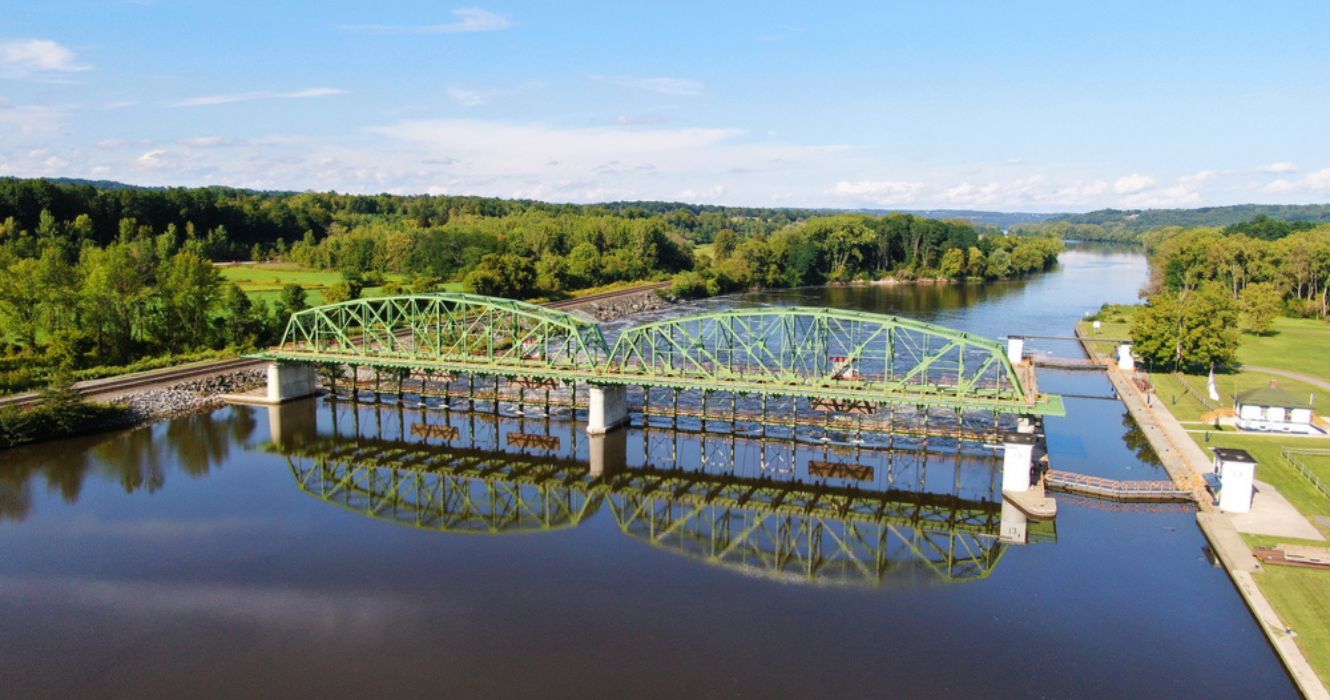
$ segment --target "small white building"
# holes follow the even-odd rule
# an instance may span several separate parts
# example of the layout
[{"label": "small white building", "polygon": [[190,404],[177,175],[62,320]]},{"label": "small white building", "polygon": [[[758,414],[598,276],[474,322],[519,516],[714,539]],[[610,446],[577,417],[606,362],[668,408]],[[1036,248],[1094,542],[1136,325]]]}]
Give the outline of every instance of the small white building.
[{"label": "small white building", "polygon": [[1206,475],[1207,484],[1217,498],[1217,504],[1220,509],[1227,512],[1245,513],[1251,510],[1254,490],[1256,462],[1244,449],[1214,448],[1213,474]]},{"label": "small white building", "polygon": [[1235,398],[1235,423],[1240,429],[1253,431],[1309,434],[1322,432],[1313,424],[1313,408],[1310,400],[1298,398],[1272,381],[1269,386],[1240,393]]}]

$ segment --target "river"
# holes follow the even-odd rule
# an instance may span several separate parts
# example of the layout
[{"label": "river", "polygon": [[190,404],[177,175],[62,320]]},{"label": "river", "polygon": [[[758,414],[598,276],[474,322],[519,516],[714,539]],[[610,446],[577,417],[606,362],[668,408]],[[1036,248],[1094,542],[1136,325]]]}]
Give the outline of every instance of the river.
[{"label": "river", "polygon": [[[620,437],[630,473],[648,463],[691,470],[702,486],[675,477],[634,481],[634,491],[586,492],[586,462],[598,447],[573,425],[539,421],[545,433],[533,447],[526,421],[461,414],[425,418],[408,409],[340,406],[319,399],[281,409],[231,407],[144,428],[0,452],[0,682],[9,696],[593,696],[1125,696],[1294,697],[1282,668],[1185,508],[1125,512],[1062,496],[1056,526],[1032,527],[1028,545],[997,544],[993,455],[974,450],[881,456],[840,495],[948,521],[930,528],[800,516],[785,491],[799,476],[785,467],[820,450],[828,463],[855,463],[859,453],[804,443],[785,447],[633,429]],[[889,286],[803,289],[710,300],[668,313],[746,304],[829,306],[898,314],[987,335],[1069,335],[1074,322],[1103,302],[1132,302],[1147,274],[1143,256],[1130,250],[1086,246],[1065,252],[1057,269],[1027,280],[985,285]],[[1162,471],[1116,401],[1074,398],[1045,426],[1054,467],[1121,478],[1161,478]],[[467,504],[453,520],[404,505],[434,482],[395,477],[439,455],[471,463],[472,474],[526,474],[496,485],[474,478],[459,486]],[[1098,397],[1111,393],[1103,376],[1041,371],[1042,389]],[[764,487],[736,500],[739,515],[696,506],[699,487],[712,495],[765,475]],[[395,489],[397,500],[325,497],[348,483]],[[816,532],[818,567],[798,548],[803,531]],[[1031,341],[1034,350],[1072,355],[1075,347],[1059,341]],[[764,497],[775,516],[752,510]]]}]

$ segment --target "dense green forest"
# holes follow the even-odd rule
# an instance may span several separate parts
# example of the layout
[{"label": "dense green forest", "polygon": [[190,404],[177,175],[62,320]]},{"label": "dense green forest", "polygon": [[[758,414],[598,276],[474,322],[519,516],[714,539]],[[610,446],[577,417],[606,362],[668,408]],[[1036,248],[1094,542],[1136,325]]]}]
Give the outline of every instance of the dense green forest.
[{"label": "dense green forest", "polygon": [[582,206],[474,197],[264,193],[223,188],[111,188],[36,180],[0,179],[0,391],[30,387],[58,369],[86,377],[95,368],[159,361],[227,347],[244,348],[272,343],[290,313],[307,305],[304,289],[289,284],[272,304],[256,301],[220,275],[215,262],[242,260],[280,261],[340,273],[342,282],[324,292],[325,302],[357,297],[368,286],[427,293],[451,282],[474,292],[518,298],[549,298],[605,284],[672,278],[679,296],[699,296],[748,288],[816,284],[887,276],[993,279],[1026,274],[1052,266],[1062,245],[1055,237],[1003,237],[996,228],[905,215],[832,215],[827,211],[715,207],[643,202]]},{"label": "dense green forest", "polygon": [[1151,260],[1151,294],[1133,330],[1138,352],[1162,365],[1174,363],[1195,369],[1231,363],[1240,338],[1237,332],[1268,333],[1276,316],[1289,315],[1326,319],[1330,314],[1330,225],[1280,222],[1262,217],[1224,227],[1168,227],[1151,231],[1142,238]]},{"label": "dense green forest", "polygon": [[721,293],[743,288],[795,286],[891,277],[906,280],[923,277],[953,279],[992,279],[1023,275],[1051,268],[1063,246],[1056,237],[1005,237],[992,232],[985,236],[968,223],[940,221],[903,214],[880,216],[844,214],[819,218],[786,227],[769,236],[741,237],[729,230],[718,233],[710,255],[698,260],[695,270],[675,276],[673,292],[684,297]]}]

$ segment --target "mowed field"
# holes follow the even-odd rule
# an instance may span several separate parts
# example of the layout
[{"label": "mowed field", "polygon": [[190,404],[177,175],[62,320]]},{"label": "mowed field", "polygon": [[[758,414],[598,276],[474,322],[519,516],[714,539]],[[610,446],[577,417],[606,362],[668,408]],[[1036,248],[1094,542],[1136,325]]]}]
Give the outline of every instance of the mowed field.
[{"label": "mowed field", "polygon": [[[317,270],[290,263],[256,263],[252,264],[225,264],[217,266],[224,279],[236,282],[252,299],[270,302],[277,299],[283,286],[290,284],[298,284],[307,291],[309,304],[316,305],[323,303],[323,294],[326,289],[342,280],[341,274],[333,271]],[[382,287],[366,287],[361,296],[378,296],[382,294]],[[461,283],[449,283],[444,285],[444,291],[461,291]],[[397,274],[384,274],[385,279],[405,281],[405,276]]]}]

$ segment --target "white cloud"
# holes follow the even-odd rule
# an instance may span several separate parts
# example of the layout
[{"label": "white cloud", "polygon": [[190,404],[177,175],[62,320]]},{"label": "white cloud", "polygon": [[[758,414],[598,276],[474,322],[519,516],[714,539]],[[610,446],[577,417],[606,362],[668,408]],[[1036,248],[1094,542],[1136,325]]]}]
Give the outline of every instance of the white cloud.
[{"label": "white cloud", "polygon": [[67,48],[53,41],[44,39],[20,39],[0,42],[0,67],[5,75],[22,76],[37,74],[68,73],[90,70],[89,66],[77,62],[75,54]]},{"label": "white cloud", "polygon": [[1325,168],[1310,172],[1299,178],[1295,179],[1281,178],[1270,183],[1264,188],[1265,192],[1276,194],[1289,194],[1298,193],[1323,194],[1330,192],[1330,168]]},{"label": "white cloud", "polygon": [[136,167],[143,169],[157,169],[166,165],[166,159],[169,153],[164,149],[152,149],[141,154],[135,161]]},{"label": "white cloud", "polygon": [[95,147],[100,150],[112,150],[117,149],[125,145],[124,141],[120,139],[104,139],[99,141],[95,145]]},{"label": "white cloud", "polygon": [[429,34],[482,32],[504,30],[514,25],[508,17],[479,8],[463,8],[450,11],[457,20],[449,23],[416,25],[389,25],[377,24],[344,26],[343,30],[385,34]]},{"label": "white cloud", "polygon": [[1113,192],[1120,195],[1131,195],[1140,193],[1155,187],[1156,183],[1155,178],[1148,176],[1134,173],[1132,174],[1118,178],[1112,185]]},{"label": "white cloud", "polygon": [[838,182],[831,188],[830,193],[837,197],[881,205],[911,204],[917,195],[924,187],[924,183],[911,181],[889,180],[866,180],[852,181],[843,180]]},{"label": "white cloud", "polygon": [[712,202],[721,200],[727,192],[726,186],[722,185],[716,185],[708,189],[700,190],[689,188],[680,191],[674,198],[686,202]]},{"label": "white cloud", "polygon": [[704,89],[703,83],[693,79],[674,77],[657,77],[626,75],[607,76],[603,75],[592,75],[588,77],[592,80],[637,90],[647,91],[670,96],[697,96],[702,94]]},{"label": "white cloud", "polygon": [[219,136],[211,135],[205,136],[193,137],[182,139],[180,143],[187,146],[198,147],[203,148],[217,146],[226,143],[226,140]]},{"label": "white cloud", "polygon": [[55,132],[61,124],[64,117],[64,112],[54,107],[39,105],[10,105],[8,98],[0,97],[0,126],[10,127],[10,129],[0,129],[0,142],[4,141],[5,132],[16,130],[18,134],[27,136],[40,135],[48,135]]},{"label": "white cloud", "polygon": [[283,92],[267,90],[205,96],[197,97],[184,100],[175,104],[176,107],[191,107],[217,105],[264,99],[302,99],[340,95],[348,93],[345,89],[326,87],[316,87],[287,92]]},{"label": "white cloud", "polygon": [[1224,174],[1217,170],[1209,169],[1202,170],[1192,174],[1178,178],[1178,182],[1185,185],[1193,185],[1198,186],[1203,183],[1216,179]]},{"label": "white cloud", "polygon": [[1179,177],[1171,186],[1156,186],[1152,178],[1148,178],[1151,182],[1150,186],[1127,194],[1124,201],[1128,206],[1144,208],[1163,208],[1198,206],[1203,200],[1201,192],[1206,183],[1220,178],[1229,173],[1208,168],[1189,175]]},{"label": "white cloud", "polygon": [[1285,161],[1275,162],[1262,165],[1257,168],[1259,172],[1271,174],[1289,174],[1297,171],[1298,167],[1294,163]]},{"label": "white cloud", "polygon": [[370,130],[401,141],[419,144],[441,155],[463,159],[471,170],[496,174],[541,171],[555,160],[564,171],[588,172],[608,162],[620,161],[630,167],[683,154],[697,154],[744,134],[742,130],[695,128],[663,129],[626,129],[611,127],[564,128],[544,125],[472,120],[432,120],[404,122]]},{"label": "white cloud", "polygon": [[464,107],[477,107],[485,104],[489,100],[488,96],[480,91],[459,86],[449,86],[446,91],[449,97]]}]

